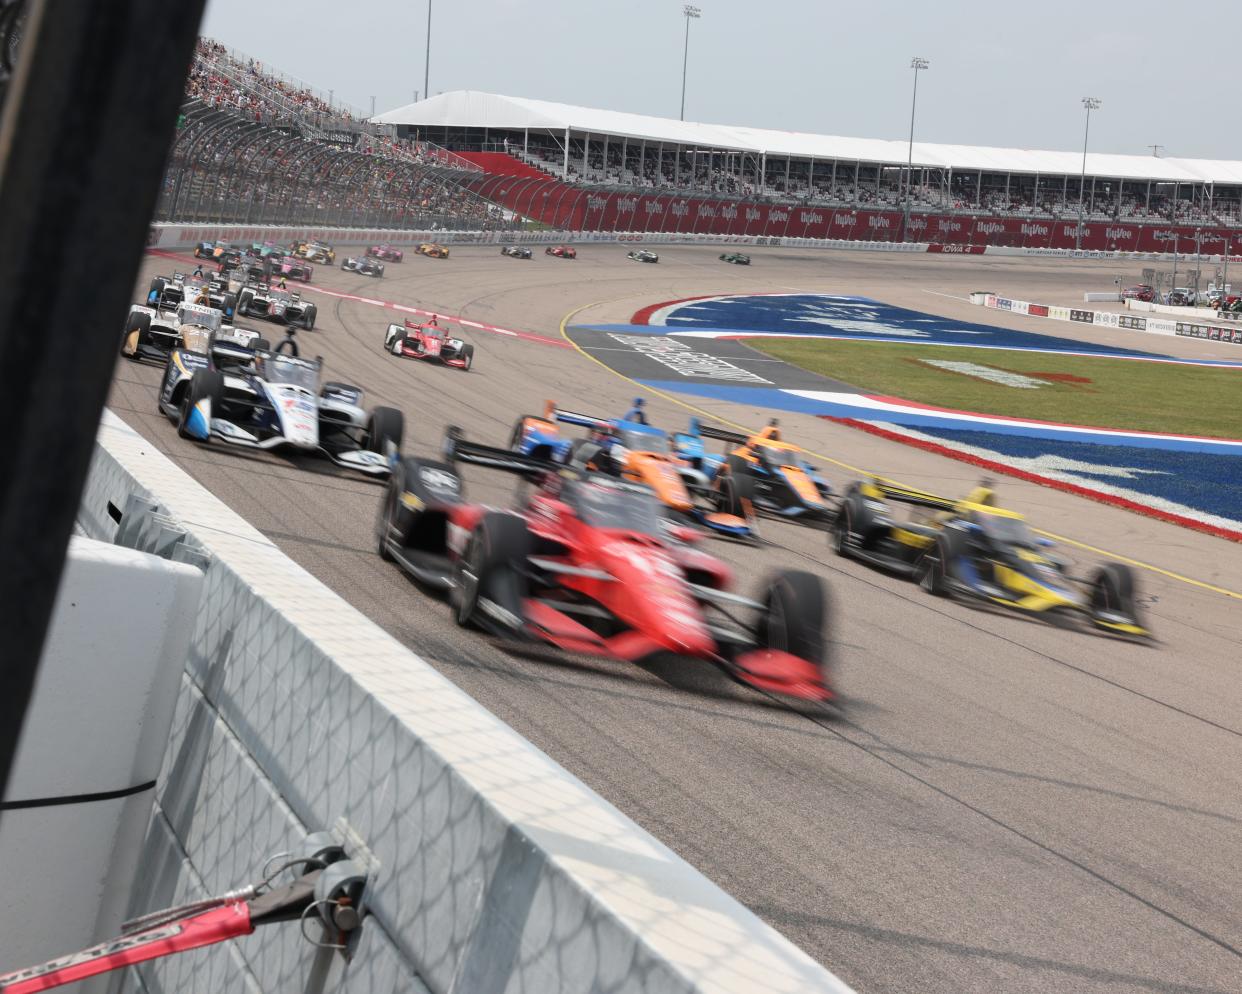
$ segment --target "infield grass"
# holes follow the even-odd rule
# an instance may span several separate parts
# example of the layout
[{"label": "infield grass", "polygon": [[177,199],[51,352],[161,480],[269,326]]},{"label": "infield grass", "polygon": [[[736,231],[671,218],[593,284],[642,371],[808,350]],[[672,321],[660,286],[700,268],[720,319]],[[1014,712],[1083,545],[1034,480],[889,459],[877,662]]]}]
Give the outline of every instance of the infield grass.
[{"label": "infield grass", "polygon": [[[864,392],[965,411],[1100,427],[1242,439],[1242,370],[1047,353],[889,343],[808,339],[750,339],[747,343],[766,354],[858,388]],[[1038,382],[1038,387],[1016,387],[984,378],[1010,379],[1007,373]],[[969,373],[939,367],[929,362],[968,363],[980,368]]]}]

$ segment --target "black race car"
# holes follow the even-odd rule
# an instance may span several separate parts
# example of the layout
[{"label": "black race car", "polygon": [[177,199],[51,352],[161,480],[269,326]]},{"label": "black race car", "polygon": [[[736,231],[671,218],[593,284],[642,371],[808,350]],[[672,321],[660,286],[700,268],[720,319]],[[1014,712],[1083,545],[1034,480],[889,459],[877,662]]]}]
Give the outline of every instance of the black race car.
[{"label": "black race car", "polygon": [[719,255],[719,260],[732,264],[743,265],[750,265],[751,261],[750,256],[739,252],[727,252]]},{"label": "black race car", "polygon": [[265,284],[251,284],[244,287],[238,295],[237,310],[238,315],[260,318],[277,323],[299,326],[308,330],[313,329],[318,309],[315,304],[304,301],[299,293],[271,287]]},{"label": "black race car", "polygon": [[517,246],[504,246],[500,249],[502,255],[515,258],[528,260],[533,258],[531,249],[527,247]]},{"label": "black race car", "polygon": [[626,257],[631,260],[646,263],[659,263],[659,257],[655,252],[648,250],[633,250],[628,252]]}]

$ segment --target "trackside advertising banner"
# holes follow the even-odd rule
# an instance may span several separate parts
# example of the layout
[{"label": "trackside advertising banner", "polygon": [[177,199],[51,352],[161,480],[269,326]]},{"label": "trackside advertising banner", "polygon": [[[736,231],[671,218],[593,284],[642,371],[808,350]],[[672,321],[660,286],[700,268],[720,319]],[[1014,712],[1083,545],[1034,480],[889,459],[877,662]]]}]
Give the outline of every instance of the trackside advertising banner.
[{"label": "trackside advertising banner", "polygon": [[1242,327],[1225,327],[1199,322],[1191,322],[1114,312],[1088,310],[1020,301],[990,293],[978,292],[971,294],[971,303],[987,308],[1065,321],[1165,335],[1173,335],[1242,344]]}]

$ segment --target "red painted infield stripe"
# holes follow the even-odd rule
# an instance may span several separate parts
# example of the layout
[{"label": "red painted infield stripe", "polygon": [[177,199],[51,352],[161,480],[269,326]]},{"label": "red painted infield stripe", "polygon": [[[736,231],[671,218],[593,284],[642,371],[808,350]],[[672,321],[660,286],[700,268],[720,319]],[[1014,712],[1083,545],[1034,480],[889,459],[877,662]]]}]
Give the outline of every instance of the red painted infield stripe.
[{"label": "red painted infield stripe", "polygon": [[[572,348],[571,344],[563,340],[488,324],[438,311],[433,311],[355,294],[332,290],[303,283],[299,288],[324,295],[421,316],[435,315],[445,320],[470,328],[559,348]],[[148,249],[147,254],[190,264],[201,262],[192,257],[155,249]]]},{"label": "red painted infield stripe", "polygon": [[1013,477],[1117,507],[1194,530],[1232,541],[1242,543],[1242,532],[1211,525],[1186,516],[1165,511],[1124,498],[1071,483],[1039,475],[999,462],[983,458],[932,442],[914,438],[854,419],[827,417],[823,419],[839,423],[884,438],[983,468],[993,472]]}]

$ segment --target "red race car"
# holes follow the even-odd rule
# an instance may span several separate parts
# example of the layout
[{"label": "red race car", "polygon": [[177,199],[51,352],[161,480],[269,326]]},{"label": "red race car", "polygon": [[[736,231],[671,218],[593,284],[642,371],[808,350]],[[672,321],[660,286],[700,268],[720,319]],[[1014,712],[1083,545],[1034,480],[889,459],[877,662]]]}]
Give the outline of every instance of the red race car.
[{"label": "red race car", "polygon": [[[747,685],[793,698],[823,703],[834,699],[825,655],[826,592],[821,578],[808,572],[783,570],[769,578],[755,601],[730,592],[730,567],[691,544],[702,533],[664,518],[659,501],[647,487],[506,449],[466,442],[457,428],[449,428],[445,443],[446,463],[409,457],[396,461],[377,523],[378,552],[428,588],[447,592],[457,623],[507,638],[542,641],[568,651],[633,661],[663,653],[714,663]],[[518,474],[534,485],[517,510],[500,510],[466,501],[458,464],[476,465]]]},{"label": "red race car", "polygon": [[431,359],[453,367],[469,370],[472,366],[474,351],[473,345],[448,336],[447,330],[439,326],[437,319],[433,317],[431,321],[421,325],[406,319],[402,325],[389,323],[385,334],[384,349],[394,355],[419,359]]},{"label": "red race car", "polygon": [[570,246],[561,245],[549,246],[545,249],[545,254],[557,257],[569,259],[576,259],[576,249]]},{"label": "red race car", "polygon": [[282,276],[289,280],[301,281],[307,283],[311,282],[313,271],[313,266],[304,260],[293,256],[285,256],[272,265],[273,276],[278,277]]},{"label": "red race car", "polygon": [[367,256],[375,257],[385,261],[399,262],[403,262],[403,250],[392,247],[387,244],[376,245],[368,246],[365,252]]},{"label": "red race car", "polygon": [[1150,302],[1154,300],[1155,295],[1155,291],[1152,286],[1143,284],[1125,288],[1121,292],[1122,299],[1132,299],[1140,301]]}]

